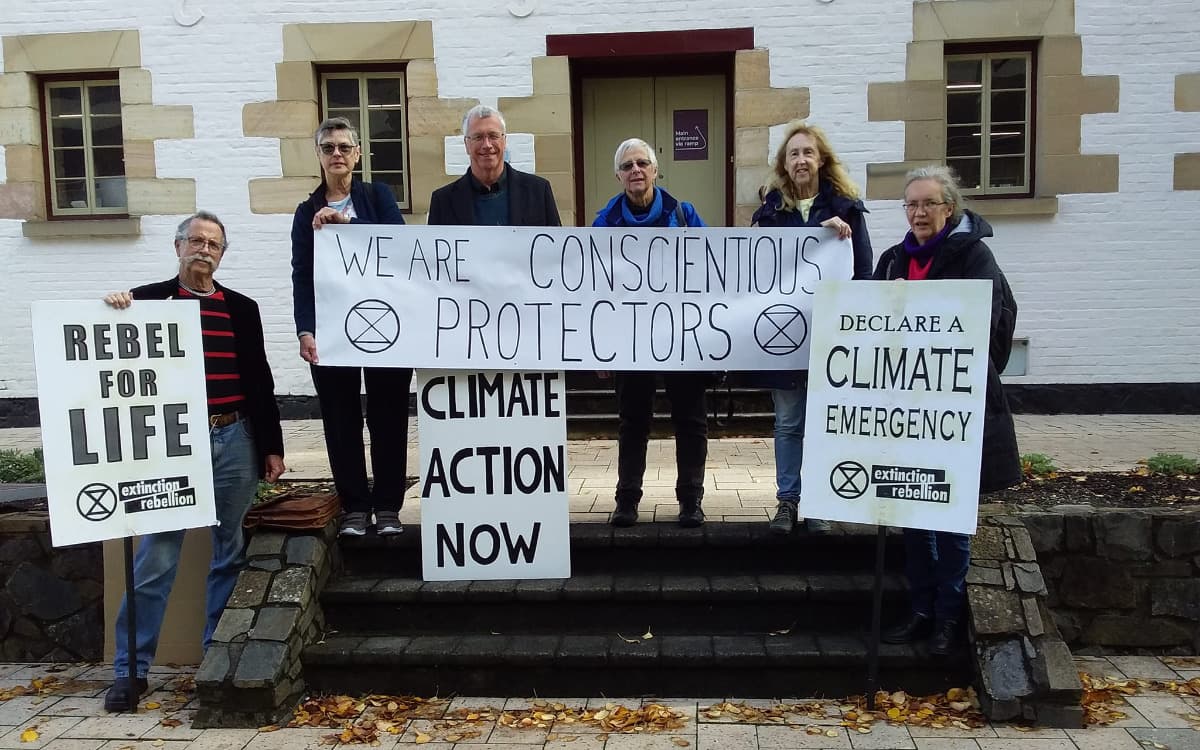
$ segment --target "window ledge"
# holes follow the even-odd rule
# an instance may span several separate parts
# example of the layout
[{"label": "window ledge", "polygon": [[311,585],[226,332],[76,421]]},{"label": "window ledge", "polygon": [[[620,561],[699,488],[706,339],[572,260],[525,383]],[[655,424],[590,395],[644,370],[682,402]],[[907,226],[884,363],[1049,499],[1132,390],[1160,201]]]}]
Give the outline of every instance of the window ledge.
[{"label": "window ledge", "polygon": [[987,217],[998,216],[1052,216],[1058,213],[1058,200],[1057,196],[1047,197],[1019,198],[969,199],[968,207]]},{"label": "window ledge", "polygon": [[28,238],[37,239],[82,239],[104,237],[141,237],[140,218],[127,218],[126,219],[86,220],[24,221],[22,227],[23,235]]}]

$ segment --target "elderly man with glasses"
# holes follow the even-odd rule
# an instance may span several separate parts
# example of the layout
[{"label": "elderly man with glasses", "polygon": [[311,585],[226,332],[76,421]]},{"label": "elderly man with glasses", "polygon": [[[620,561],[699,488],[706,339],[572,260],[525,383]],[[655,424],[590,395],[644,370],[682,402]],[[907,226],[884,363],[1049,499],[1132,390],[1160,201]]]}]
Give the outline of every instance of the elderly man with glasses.
[{"label": "elderly man with glasses", "polygon": [[429,225],[554,226],[562,226],[550,184],[543,178],[517,170],[504,160],[507,145],[505,120],[499,111],[486,105],[478,105],[467,112],[462,126],[470,167],[464,176],[432,193],[428,221]]},{"label": "elderly man with glasses", "polygon": [[[244,562],[243,518],[253,501],[260,478],[273,483],[285,470],[282,432],[271,373],[265,352],[263,327],[257,304],[251,299],[216,282],[213,276],[228,248],[224,226],[216,215],[201,210],[183,221],[176,230],[174,245],[179,264],[179,275],[165,281],[107,295],[103,300],[113,307],[124,310],[136,300],[198,300],[200,309],[217,525],[212,527],[212,557],[206,583],[206,620],[202,645],[206,650]],[[144,535],[134,559],[136,655],[128,654],[126,638],[117,637],[114,659],[114,682],[103,702],[108,712],[132,712],[148,686],[147,678],[178,566],[185,530]],[[116,626],[117,634],[127,633],[127,602],[122,598]],[[132,671],[137,687],[132,689],[128,679]]]}]

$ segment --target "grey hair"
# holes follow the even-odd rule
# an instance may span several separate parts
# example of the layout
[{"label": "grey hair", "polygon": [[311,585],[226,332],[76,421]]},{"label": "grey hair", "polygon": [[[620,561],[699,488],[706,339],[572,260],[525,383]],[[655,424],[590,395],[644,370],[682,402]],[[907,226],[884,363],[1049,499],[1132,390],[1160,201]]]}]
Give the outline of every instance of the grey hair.
[{"label": "grey hair", "polygon": [[950,219],[953,223],[959,221],[963,214],[963,205],[964,199],[955,174],[951,168],[941,165],[930,165],[916,168],[907,173],[904,190],[912,183],[919,180],[933,180],[940,186],[943,200],[951,203],[953,207]]},{"label": "grey hair", "polygon": [[654,149],[645,141],[639,138],[629,138],[621,143],[617,148],[614,155],[614,173],[620,173],[620,165],[626,153],[635,148],[640,148],[645,151],[649,160],[656,169],[658,168],[658,161]]},{"label": "grey hair", "polygon": [[498,109],[483,104],[479,104],[468,110],[462,122],[462,131],[465,139],[468,132],[470,123],[473,120],[493,117],[499,120],[502,132],[507,133],[507,128],[505,119]]},{"label": "grey hair", "polygon": [[186,218],[178,225],[175,234],[175,242],[186,241],[191,223],[196,220],[201,220],[210,222],[215,224],[220,228],[222,235],[222,252],[228,249],[229,244],[224,224],[214,213],[204,210],[199,210]]},{"label": "grey hair", "polygon": [[319,147],[321,142],[321,138],[326,135],[335,131],[346,131],[353,145],[359,145],[359,139],[357,131],[353,124],[345,117],[338,116],[328,118],[322,121],[314,133],[314,142]]}]

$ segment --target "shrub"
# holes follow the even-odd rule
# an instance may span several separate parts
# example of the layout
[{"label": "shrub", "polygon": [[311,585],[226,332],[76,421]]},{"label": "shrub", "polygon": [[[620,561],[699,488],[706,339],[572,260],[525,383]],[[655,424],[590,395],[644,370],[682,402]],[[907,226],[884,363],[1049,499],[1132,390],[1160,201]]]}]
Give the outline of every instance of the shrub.
[{"label": "shrub", "polygon": [[43,454],[41,448],[30,452],[12,449],[0,450],[0,483],[39,483],[45,481]]},{"label": "shrub", "polygon": [[1021,463],[1024,474],[1028,477],[1045,477],[1053,475],[1058,472],[1058,468],[1053,462],[1051,458],[1043,454],[1037,453],[1032,453],[1021,456]]},{"label": "shrub", "polygon": [[1195,459],[1178,454],[1159,453],[1141,462],[1151,474],[1171,476],[1182,475],[1191,475],[1200,473],[1200,463]]}]

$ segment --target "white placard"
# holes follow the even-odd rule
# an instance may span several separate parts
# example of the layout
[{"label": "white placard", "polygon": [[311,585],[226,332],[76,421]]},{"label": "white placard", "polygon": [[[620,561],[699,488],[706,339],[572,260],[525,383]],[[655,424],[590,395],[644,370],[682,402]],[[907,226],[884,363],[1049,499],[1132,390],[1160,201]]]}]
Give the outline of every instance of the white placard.
[{"label": "white placard", "polygon": [[807,362],[812,293],[820,279],[852,277],[851,244],[824,228],[737,229],[733,228],[643,229],[354,225],[327,226],[315,235],[314,269],[317,331],[323,365],[539,370],[568,369],[701,371],[803,369]]},{"label": "white placard", "polygon": [[52,539],[56,546],[213,525],[215,517],[199,307],[196,301],[139,301],[126,310],[115,310],[99,300],[71,302],[35,302],[32,307],[34,349]]},{"label": "white placard", "polygon": [[991,288],[989,281],[827,282],[817,290],[805,429],[800,512],[804,517],[974,534],[976,525],[988,358]]},{"label": "white placard", "polygon": [[569,578],[570,563],[565,404],[565,380],[562,372],[452,371],[421,370],[417,395],[420,460],[421,534],[424,580],[451,580]]}]

